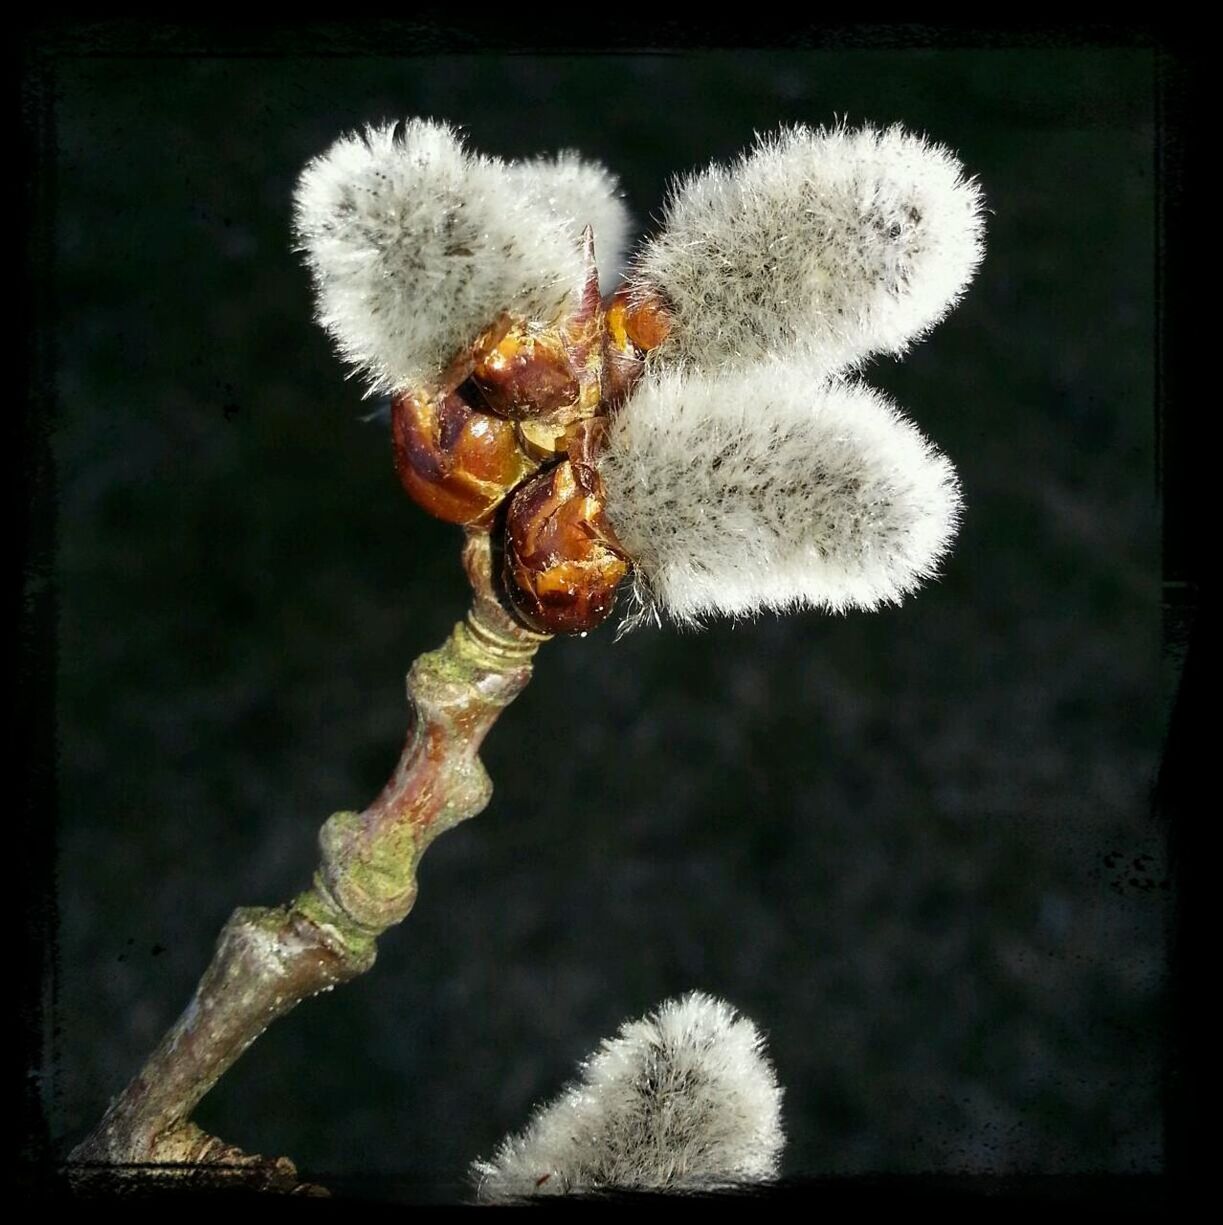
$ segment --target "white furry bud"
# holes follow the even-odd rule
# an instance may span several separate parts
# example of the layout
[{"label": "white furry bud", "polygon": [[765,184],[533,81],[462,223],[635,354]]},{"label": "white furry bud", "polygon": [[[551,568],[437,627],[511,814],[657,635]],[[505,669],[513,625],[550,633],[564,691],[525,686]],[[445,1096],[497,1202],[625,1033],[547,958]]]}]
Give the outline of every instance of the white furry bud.
[{"label": "white furry bud", "polygon": [[581,1066],[581,1078],[553,1102],[538,1109],[523,1133],[506,1138],[491,1161],[476,1161],[471,1169],[482,1200],[503,1201],[536,1195],[616,1188],[691,1190],[765,1181],[776,1177],[783,1140],[780,1108],[782,1093],[756,1027],[724,1002],[694,991],[679,999],[666,1002],[644,1019],[627,1023]]},{"label": "white furry bud", "polygon": [[789,350],[803,350],[832,374],[878,351],[898,354],[940,320],[958,300],[982,258],[983,198],[951,152],[901,128],[848,130],[844,125],[829,129],[789,128],[764,138],[729,167],[714,165],[674,186],[659,234],[644,245],[634,261],[633,280],[662,291],[673,309],[675,326],[657,359],[711,370],[748,362]]},{"label": "white furry bud", "polygon": [[606,517],[634,561],[636,608],[625,627],[665,612],[678,623],[696,623],[710,614],[750,615],[765,609],[817,608],[835,611],[894,603],[932,574],[955,534],[960,514],[959,484],[953,466],[879,393],[864,385],[822,378],[822,367],[810,358],[791,356],[714,376],[675,370],[647,376],[612,421],[599,468],[606,491]]},{"label": "white furry bud", "polygon": [[622,269],[629,237],[630,217],[621,197],[618,178],[600,164],[585,160],[575,151],[566,150],[553,157],[542,157],[510,164],[509,170],[525,192],[530,193],[547,205],[553,213],[567,221],[576,239],[588,224],[592,227],[602,292],[606,293],[615,287]]},{"label": "white furry bud", "polygon": [[[341,356],[367,379],[371,392],[396,392],[431,384],[447,364],[505,311],[551,323],[580,290],[586,273],[580,234],[587,220],[569,215],[572,206],[590,212],[601,172],[569,158],[517,166],[465,150],[455,131],[444,124],[415,119],[401,126],[387,124],[344,136],[306,166],[295,191],[295,232],[315,282],[318,321],[331,335]],[[602,224],[616,214],[615,202],[603,201]]]}]

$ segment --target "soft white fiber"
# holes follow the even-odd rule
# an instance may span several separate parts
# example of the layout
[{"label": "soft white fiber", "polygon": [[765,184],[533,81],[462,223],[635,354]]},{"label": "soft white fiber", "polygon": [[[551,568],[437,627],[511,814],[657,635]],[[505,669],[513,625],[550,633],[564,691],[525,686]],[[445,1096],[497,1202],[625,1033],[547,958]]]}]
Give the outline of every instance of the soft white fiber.
[{"label": "soft white fiber", "polygon": [[401,125],[384,124],[342,137],[304,168],[295,192],[295,234],[314,279],[317,319],[332,337],[342,358],[366,379],[371,394],[430,386],[450,362],[506,310],[542,323],[554,320],[580,291],[586,272],[580,235],[588,220],[609,228],[608,245],[623,244],[625,226],[618,201],[599,196],[614,186],[610,175],[569,155],[515,166],[465,149],[454,128],[415,118]]},{"label": "soft white fiber", "polygon": [[814,130],[800,125],[764,137],[729,166],[714,165],[677,183],[672,190],[659,233],[638,251],[630,275],[644,288],[660,289],[674,310],[675,328],[656,359],[712,371],[787,351],[803,350],[829,373],[851,367],[875,351],[898,354],[932,327],[958,300],[982,258],[983,199],[979,188],[950,151],[900,127],[851,129],[842,125]]},{"label": "soft white fiber", "polygon": [[678,370],[649,373],[611,422],[606,450],[599,461],[609,522],[634,560],[635,601],[625,626],[665,614],[678,623],[695,624],[712,615],[748,616],[767,609],[815,608],[836,611],[893,603],[934,574],[959,525],[959,483],[952,465],[883,395],[862,384],[822,378],[822,366],[809,357],[790,356],[714,376]]},{"label": "soft white fiber", "polygon": [[781,1123],[781,1091],[757,1029],[725,1002],[694,992],[667,1002],[646,1017],[626,1024],[580,1067],[580,1078],[554,1101],[538,1109],[524,1132],[507,1138],[490,1161],[476,1161],[471,1169],[481,1199],[497,1202],[535,1196],[615,1188],[694,1190],[774,1179],[784,1138]]},{"label": "soft white fiber", "polygon": [[621,196],[618,179],[601,164],[584,159],[575,151],[567,150],[553,157],[542,157],[510,163],[510,171],[525,193],[532,194],[558,216],[566,220],[574,236],[579,236],[587,225],[592,226],[602,292],[607,293],[614,288],[622,271],[629,238],[630,218]]}]

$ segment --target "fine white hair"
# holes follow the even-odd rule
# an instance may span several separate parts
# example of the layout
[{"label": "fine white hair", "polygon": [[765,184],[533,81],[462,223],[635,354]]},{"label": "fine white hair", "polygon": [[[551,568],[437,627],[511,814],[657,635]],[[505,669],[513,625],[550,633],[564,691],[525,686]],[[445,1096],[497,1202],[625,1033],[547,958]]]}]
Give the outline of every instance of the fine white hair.
[{"label": "fine white hair", "polygon": [[632,264],[631,280],[643,289],[660,289],[672,308],[675,326],[656,359],[711,370],[752,361],[783,351],[803,350],[830,372],[857,366],[871,353],[900,354],[939,321],[959,299],[982,258],[983,197],[951,151],[899,127],[850,129],[843,124],[828,128],[789,127],[763,137],[729,166],[714,165],[673,185],[659,233],[643,245]]},{"label": "fine white hair", "polygon": [[958,527],[961,508],[958,479],[952,465],[882,394],[860,383],[823,379],[821,366],[811,358],[791,355],[713,376],[676,369],[648,374],[610,423],[606,449],[597,463],[605,486],[607,519],[634,561],[633,607],[623,628],[666,614],[679,624],[698,624],[710,615],[750,616],[766,609],[816,608],[836,612],[893,603],[934,574]]},{"label": "fine white hair", "polygon": [[566,150],[554,156],[546,156],[510,163],[510,172],[525,193],[532,195],[548,206],[553,213],[567,221],[574,236],[578,237],[589,224],[594,232],[596,254],[602,292],[610,292],[618,282],[630,236],[630,218],[616,176],[599,163],[584,159],[576,151]]},{"label": "fine white hair", "polygon": [[370,395],[431,386],[446,366],[505,311],[545,324],[557,318],[582,289],[587,270],[580,235],[590,217],[572,215],[577,208],[615,232],[610,244],[622,244],[626,227],[618,199],[595,199],[615,184],[609,174],[570,155],[515,165],[465,149],[456,130],[443,123],[414,118],[403,124],[388,123],[345,135],[304,167],[294,194],[294,230],[315,284],[317,319],[332,337],[340,356],[367,380]]},{"label": "fine white hair", "polygon": [[627,1023],[580,1067],[580,1078],[553,1101],[537,1109],[524,1132],[506,1138],[490,1161],[476,1161],[470,1170],[480,1199],[496,1203],[533,1196],[617,1188],[693,1191],[775,1179],[784,1138],[781,1120],[781,1091],[758,1030],[729,1004],[697,991],[664,1003],[645,1018]]}]

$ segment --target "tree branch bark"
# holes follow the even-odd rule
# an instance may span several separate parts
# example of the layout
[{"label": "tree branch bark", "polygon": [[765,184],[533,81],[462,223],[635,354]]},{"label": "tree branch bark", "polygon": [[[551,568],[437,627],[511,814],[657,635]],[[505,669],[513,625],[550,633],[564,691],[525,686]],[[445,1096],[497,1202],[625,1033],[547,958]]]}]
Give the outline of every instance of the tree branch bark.
[{"label": "tree branch bark", "polygon": [[203,1132],[189,1120],[198,1103],[266,1028],[303,1000],[362,974],[374,964],[377,936],[407,917],[416,896],[416,867],[423,852],[437,835],[485,809],[493,787],[476,753],[501,712],[528,684],[534,654],[547,637],[524,628],[500,604],[493,583],[490,539],[487,532],[470,531],[462,556],[474,593],[470,611],[441,647],[416,659],[406,679],[412,717],[404,750],[392,777],[376,800],[362,812],[338,812],[326,821],[319,834],[321,861],[310,888],[280,908],[239,908],[221,931],[214,957],[189,1004],[138,1074],[112,1103],[96,1129],[69,1156],[78,1177],[92,1170],[196,1176],[210,1171],[274,1190],[301,1190],[291,1161],[249,1156]]}]

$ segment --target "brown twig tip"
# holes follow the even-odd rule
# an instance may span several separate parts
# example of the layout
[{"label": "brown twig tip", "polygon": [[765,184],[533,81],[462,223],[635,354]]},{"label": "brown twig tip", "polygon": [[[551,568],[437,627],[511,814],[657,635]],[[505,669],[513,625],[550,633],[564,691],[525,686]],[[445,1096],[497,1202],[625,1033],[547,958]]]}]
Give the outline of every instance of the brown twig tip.
[{"label": "brown twig tip", "polygon": [[140,1073],[112,1103],[96,1130],[70,1155],[76,1178],[96,1179],[100,1170],[116,1176],[193,1175],[201,1170],[268,1190],[299,1190],[296,1171],[287,1159],[249,1156],[202,1131],[188,1120],[203,1097],[270,1024],[302,1001],[366,972],[375,962],[377,936],[407,916],[416,896],[416,868],[422,853],[438,834],[483,810],[491,795],[492,785],[477,755],[481,742],[501,712],[530,681],[532,656],[548,636],[523,627],[501,603],[494,586],[491,542],[487,531],[470,530],[462,557],[474,593],[470,611],[441,647],[418,658],[408,674],[407,689],[412,712],[406,744],[390,781],[367,810],[335,813],[319,831],[321,862],[310,889],[280,908],[240,907],[222,929],[212,961],[189,1003]]}]

